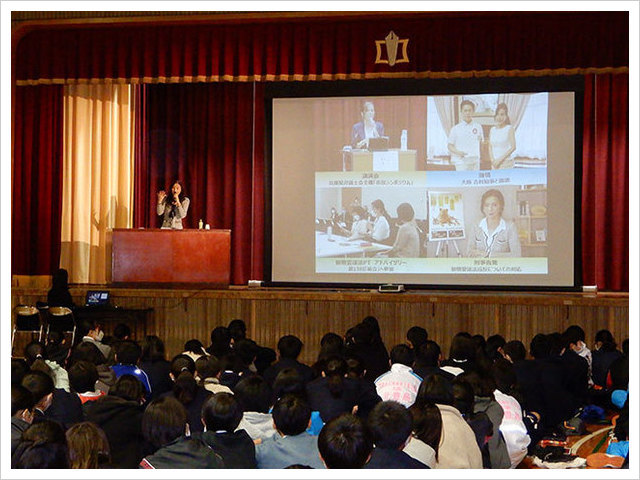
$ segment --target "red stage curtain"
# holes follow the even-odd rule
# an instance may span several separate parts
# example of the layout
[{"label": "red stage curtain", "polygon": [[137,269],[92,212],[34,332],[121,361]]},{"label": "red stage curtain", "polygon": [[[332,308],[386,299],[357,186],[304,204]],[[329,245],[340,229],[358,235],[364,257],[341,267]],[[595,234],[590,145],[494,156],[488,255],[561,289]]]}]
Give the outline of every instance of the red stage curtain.
[{"label": "red stage curtain", "polygon": [[[167,22],[153,25],[141,23],[65,25],[34,27],[19,40],[16,49],[16,77],[18,84],[87,82],[93,79],[109,82],[132,83],[178,83],[223,81],[334,80],[370,78],[490,76],[593,73],[629,68],[629,11],[608,12],[439,12],[373,13],[340,17],[336,16],[297,18],[218,18],[208,21]],[[408,61],[389,65],[384,41],[391,30],[406,43]],[[376,63],[377,47],[375,42],[380,42],[381,62]],[[399,44],[397,60],[403,59],[403,46]]]},{"label": "red stage curtain", "polygon": [[59,267],[61,228],[63,141],[63,86],[39,86],[15,88],[15,105],[13,174],[12,197],[12,274],[31,275],[50,274]]},{"label": "red stage curtain", "polygon": [[[257,255],[262,255],[262,229],[254,231],[254,227],[261,227],[261,217],[253,213],[263,207],[263,199],[257,199],[257,193],[262,191],[263,173],[262,153],[256,160],[253,154],[259,147],[252,142],[254,131],[261,132],[264,128],[262,117],[254,118],[254,85],[247,83],[213,83],[181,85],[149,85],[141,98],[141,107],[144,113],[139,129],[141,148],[136,159],[136,187],[134,203],[134,227],[160,227],[160,218],[156,213],[156,192],[161,189],[168,190],[176,179],[180,179],[191,202],[188,214],[184,221],[185,228],[197,228],[199,219],[215,228],[231,229],[231,267],[231,284],[243,284],[258,272],[251,269]],[[262,95],[256,104],[264,105]]]},{"label": "red stage curtain", "polygon": [[582,208],[582,238],[583,280],[585,285],[597,285],[600,290],[628,291],[629,287],[629,120],[629,90],[627,74],[607,75],[590,75],[585,77]]}]

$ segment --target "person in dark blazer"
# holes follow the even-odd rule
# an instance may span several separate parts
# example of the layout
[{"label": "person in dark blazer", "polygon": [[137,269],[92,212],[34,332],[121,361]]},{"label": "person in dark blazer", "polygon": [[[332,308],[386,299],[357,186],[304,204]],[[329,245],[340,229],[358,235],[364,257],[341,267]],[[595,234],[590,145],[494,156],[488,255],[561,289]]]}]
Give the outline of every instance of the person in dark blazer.
[{"label": "person in dark blazer", "polygon": [[279,354],[279,360],[265,370],[264,379],[272,386],[279,372],[287,368],[294,368],[299,372],[304,382],[307,383],[313,378],[313,370],[308,366],[302,363],[297,360],[301,352],[303,345],[302,341],[297,337],[293,335],[285,335],[279,339],[277,346]]}]

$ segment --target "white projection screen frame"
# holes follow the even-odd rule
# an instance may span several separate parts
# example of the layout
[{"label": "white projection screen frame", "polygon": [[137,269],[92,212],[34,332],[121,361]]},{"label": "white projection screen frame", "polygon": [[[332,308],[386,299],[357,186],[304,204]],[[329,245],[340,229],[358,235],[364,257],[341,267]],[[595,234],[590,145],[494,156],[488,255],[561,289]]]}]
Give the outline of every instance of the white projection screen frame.
[{"label": "white projection screen frame", "polygon": [[[580,288],[580,166],[582,150],[582,79],[575,77],[436,80],[394,80],[355,82],[275,83],[266,89],[266,183],[265,284],[274,286],[365,287],[391,283],[418,288],[490,288],[500,290],[574,290]],[[495,114],[506,106],[507,123]],[[373,207],[376,201],[384,203],[385,215]],[[506,155],[502,164],[491,164]]]}]

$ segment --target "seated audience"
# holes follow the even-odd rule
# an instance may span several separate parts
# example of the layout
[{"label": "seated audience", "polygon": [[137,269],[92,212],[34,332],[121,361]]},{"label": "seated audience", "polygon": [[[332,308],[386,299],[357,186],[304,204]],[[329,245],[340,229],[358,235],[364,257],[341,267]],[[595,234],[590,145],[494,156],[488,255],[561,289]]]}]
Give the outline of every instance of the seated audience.
[{"label": "seated audience", "polygon": [[170,362],[166,359],[165,346],[163,341],[157,335],[147,335],[142,344],[142,354],[140,362],[140,369],[146,373],[151,387],[151,393],[149,401],[171,390],[173,386],[170,376]]},{"label": "seated audience", "polygon": [[302,341],[297,337],[292,335],[285,335],[279,339],[277,347],[279,356],[278,361],[266,369],[264,373],[264,379],[272,386],[278,373],[287,368],[293,368],[297,370],[301,376],[305,384],[313,378],[313,370],[308,366],[302,363],[297,360],[301,352],[303,345]]},{"label": "seated audience", "polygon": [[438,458],[438,452],[442,430],[442,418],[439,409],[435,404],[418,397],[415,403],[408,409],[412,416],[412,435],[409,441],[402,451],[431,468],[435,468]]},{"label": "seated audience", "polygon": [[21,385],[14,383],[11,387],[11,450],[12,456],[15,451],[20,441],[22,434],[31,424],[33,420],[33,409],[35,405],[33,394],[28,389]]},{"label": "seated audience", "polygon": [[83,318],[78,324],[76,338],[81,338],[81,341],[93,343],[100,351],[104,355],[105,360],[110,358],[111,351],[111,347],[103,343],[102,341],[104,337],[104,332],[101,325],[93,319],[87,318]]},{"label": "seated audience", "polygon": [[441,368],[446,371],[454,375],[475,369],[476,347],[470,335],[465,332],[460,332],[453,337],[450,347],[449,354],[449,358],[441,363]]},{"label": "seated audience", "polygon": [[123,375],[132,375],[140,380],[146,390],[145,398],[150,398],[152,391],[150,382],[146,373],[138,365],[142,355],[142,350],[137,342],[129,340],[124,340],[119,343],[115,352],[114,357],[116,364],[111,367],[118,378]]},{"label": "seated audience", "polygon": [[435,374],[439,375],[449,381],[454,379],[455,375],[439,367],[442,360],[442,355],[440,347],[437,343],[431,340],[428,340],[419,346],[415,351],[415,360],[413,368],[414,373],[423,379],[430,375]]},{"label": "seated audience", "polygon": [[93,363],[85,361],[77,361],[69,368],[69,378],[72,391],[77,394],[82,404],[88,401],[94,401],[103,396],[106,392],[98,390],[96,386],[99,378],[97,370]]},{"label": "seated audience", "polygon": [[246,431],[237,428],[242,418],[242,411],[233,394],[225,393],[217,393],[209,398],[202,407],[202,421],[207,430],[200,437],[210,448],[222,458],[226,469],[245,469],[256,468],[255,447],[254,443]]},{"label": "seated audience", "polygon": [[331,357],[338,356],[344,357],[345,353],[344,339],[339,335],[330,331],[322,337],[320,344],[320,350],[316,362],[312,367],[314,374],[314,378],[320,377],[326,360]]},{"label": "seated audience", "polygon": [[211,345],[206,348],[207,353],[214,356],[219,359],[231,353],[231,336],[228,328],[223,326],[218,326],[213,329],[210,335]]},{"label": "seated audience", "polygon": [[[301,398],[304,402],[308,404],[308,399],[305,382],[299,372],[294,368],[286,368],[279,373],[273,384],[273,404],[282,397],[288,394],[296,395]],[[320,412],[316,410],[312,410],[311,415],[311,422],[306,432],[313,435],[318,435],[324,425]]]},{"label": "seated audience", "polygon": [[256,458],[258,468],[283,468],[296,464],[305,465],[315,468],[325,468],[319,456],[317,436],[313,436],[306,432],[311,420],[311,407],[298,395],[285,395],[275,403],[272,414],[276,432],[273,436],[265,439],[256,446]]},{"label": "seated audience", "polygon": [[203,356],[207,356],[209,355],[200,341],[196,339],[191,339],[186,342],[184,346],[184,350],[181,354],[191,357],[194,362]]},{"label": "seated audience", "polygon": [[412,433],[412,416],[404,405],[394,401],[384,401],[377,404],[372,411],[367,422],[375,446],[370,459],[364,467],[368,469],[408,469],[429,468],[428,466],[405,453],[403,449],[411,439]]},{"label": "seated audience", "polygon": [[[47,354],[47,350],[42,342],[32,341],[24,348],[24,358],[31,369],[34,369],[34,361],[36,365],[35,369],[39,369],[50,375],[54,381],[55,388],[64,390],[69,393],[69,383],[68,372],[59,364],[48,359]],[[37,366],[40,362],[47,366],[46,368]]]},{"label": "seated audience", "polygon": [[[276,360],[276,354],[274,350],[270,348],[262,346],[256,344],[257,350],[253,364],[256,373],[263,375],[265,370]],[[235,344],[240,341],[248,338],[246,334],[247,330],[245,322],[240,319],[231,320],[227,328],[231,337],[231,343],[233,348],[235,348]]]},{"label": "seated audience", "polygon": [[229,387],[220,383],[220,378],[222,374],[221,364],[216,357],[208,355],[203,355],[196,360],[195,364],[196,374],[195,376],[198,383],[201,386],[211,393],[219,393],[223,392],[228,393],[233,393]]},{"label": "seated audience", "polygon": [[140,468],[149,469],[194,469],[199,468],[214,469],[225,468],[221,457],[197,436],[189,436],[189,426],[187,422],[187,413],[183,405],[174,398],[165,396],[151,401],[145,410],[142,419],[142,434],[153,453],[144,457],[140,462]]},{"label": "seated audience", "polygon": [[352,469],[361,468],[369,461],[373,448],[373,439],[365,423],[360,419],[350,414],[346,413],[333,419],[325,425],[318,437],[318,449],[322,460],[327,469]]},{"label": "seated audience", "polygon": [[242,418],[237,428],[245,430],[252,440],[263,439],[271,436],[276,433],[273,423],[273,418],[270,412],[272,401],[272,392],[270,387],[262,377],[256,375],[245,378],[239,381],[234,388],[234,394],[243,413]]},{"label": "seated audience", "polygon": [[414,351],[414,356],[417,349],[422,345],[427,342],[428,338],[428,334],[427,330],[422,327],[418,326],[413,326],[408,329],[406,336],[407,342],[409,347]]},{"label": "seated audience", "polygon": [[75,469],[86,469],[109,468],[111,463],[109,444],[105,434],[98,426],[91,422],[81,422],[70,427],[66,432],[66,438],[68,449],[70,468]]},{"label": "seated audience", "polygon": [[115,373],[106,363],[104,356],[94,344],[89,342],[81,342],[72,349],[68,364],[70,368],[76,361],[87,361],[95,365],[99,378],[95,389],[108,393],[110,387],[114,385],[117,379]]},{"label": "seated audience", "polygon": [[373,317],[366,317],[363,321],[351,329],[346,339],[346,357],[357,357],[361,359],[365,367],[366,371],[364,377],[369,380],[374,381],[381,375],[389,370],[389,355],[385,346],[380,337],[380,331],[377,320]]},{"label": "seated audience", "polygon": [[595,336],[595,340],[594,349],[592,353],[592,377],[595,385],[601,388],[606,388],[606,377],[610,367],[613,362],[622,356],[622,353],[618,350],[613,336],[609,330],[604,329],[598,331]]},{"label": "seated audience", "polygon": [[69,468],[68,456],[64,428],[57,422],[49,420],[45,420],[33,424],[23,432],[20,443],[12,456],[11,463],[11,468],[20,469],[64,469]]},{"label": "seated audience", "polygon": [[390,359],[391,370],[377,378],[375,382],[377,393],[383,401],[392,400],[400,403],[407,407],[411,406],[414,402],[422,379],[413,372],[412,367],[414,360],[413,352],[406,344],[398,344],[391,350]]}]

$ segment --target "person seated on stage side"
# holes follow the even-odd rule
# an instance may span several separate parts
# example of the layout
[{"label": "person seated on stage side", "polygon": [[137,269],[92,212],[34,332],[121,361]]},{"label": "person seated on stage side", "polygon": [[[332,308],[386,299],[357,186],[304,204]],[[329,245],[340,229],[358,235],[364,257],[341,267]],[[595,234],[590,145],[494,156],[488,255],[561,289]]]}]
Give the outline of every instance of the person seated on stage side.
[{"label": "person seated on stage side", "polygon": [[103,430],[107,438],[111,452],[112,464],[113,468],[136,468],[144,455],[144,442],[141,425],[143,411],[144,393],[144,388],[141,382],[135,377],[131,375],[122,375],[110,389],[108,394],[93,402],[87,402],[84,406],[85,420],[94,423]]},{"label": "person seated on stage side", "polygon": [[184,195],[182,183],[176,179],[171,188],[171,194],[169,197],[164,190],[158,191],[157,212],[158,216],[162,216],[162,223],[161,228],[168,229],[183,229],[183,224],[182,219],[186,217],[190,203],[190,199]]},{"label": "person seated on stage side", "polygon": [[297,337],[293,335],[285,335],[279,339],[277,346],[279,360],[264,371],[264,379],[272,386],[277,375],[286,368],[293,368],[300,373],[302,379],[305,384],[313,378],[313,370],[308,366],[302,363],[297,360],[303,347],[302,341]]},{"label": "person seated on stage side", "polygon": [[209,355],[205,349],[203,344],[197,339],[192,339],[185,342],[183,354],[188,356],[192,358],[195,363],[200,357]]},{"label": "person seated on stage side", "polygon": [[412,435],[412,417],[407,407],[395,401],[383,401],[376,405],[369,416],[367,424],[371,432],[375,446],[371,454],[371,458],[363,468],[367,469],[425,469],[430,467],[407,454],[403,450],[410,440]]},{"label": "person seated on stage side", "polygon": [[221,384],[220,379],[222,372],[221,362],[215,357],[207,355],[203,355],[195,361],[195,366],[196,372],[195,376],[198,384],[213,394],[224,392],[225,393],[232,393],[232,390],[227,386]]},{"label": "person seated on stage side", "polygon": [[205,349],[207,353],[214,356],[219,359],[220,359],[231,352],[231,342],[232,338],[228,328],[224,326],[218,326],[211,331],[210,338],[211,342],[210,346]]},{"label": "person seated on stage side", "polygon": [[84,341],[92,343],[100,350],[106,360],[110,359],[111,347],[102,342],[105,334],[102,326],[95,319],[89,318],[84,318],[78,322],[77,331],[77,337],[81,338]]},{"label": "person seated on stage side", "polygon": [[206,426],[206,431],[202,433],[200,438],[216,453],[222,458],[226,469],[249,469],[256,468],[255,445],[253,441],[246,431],[238,428],[243,415],[242,410],[232,393],[217,393],[209,398],[202,407],[202,423]]},{"label": "person seated on stage side", "polygon": [[69,290],[68,279],[68,271],[60,267],[52,276],[52,286],[47,295],[47,303],[49,307],[54,306],[65,307],[73,309],[75,306]]},{"label": "person seated on stage side", "polygon": [[150,398],[152,391],[151,385],[147,374],[138,365],[142,355],[142,349],[137,342],[130,340],[120,342],[114,356],[116,364],[111,367],[117,377],[127,374],[132,375],[139,379],[143,385],[146,392],[145,397]]},{"label": "person seated on stage side", "polygon": [[415,360],[413,352],[406,344],[399,344],[392,348],[390,355],[390,370],[376,379],[375,383],[377,392],[381,399],[384,401],[392,400],[400,403],[406,407],[410,406],[414,403],[422,378],[416,375],[411,368]]},{"label": "person seated on stage side", "polygon": [[186,411],[183,405],[173,397],[162,397],[152,401],[146,408],[142,417],[142,434],[152,453],[144,457],[139,464],[139,468],[150,469],[218,469],[225,468],[222,458],[216,453],[198,436],[191,435]]},{"label": "person seated on stage side", "polygon": [[233,390],[236,398],[242,410],[243,414],[242,418],[237,428],[245,430],[254,441],[258,440],[262,440],[271,436],[276,433],[273,424],[273,418],[270,412],[272,405],[272,392],[271,388],[265,380],[259,376],[252,376],[242,379],[237,383]]},{"label": "person seated on stage side", "polygon": [[299,464],[321,469],[325,468],[319,456],[318,445],[318,437],[305,432],[311,422],[311,409],[307,402],[299,395],[288,394],[280,398],[275,402],[272,413],[276,432],[273,436],[265,439],[256,446],[256,459],[258,468],[284,468],[290,465]]},{"label": "person seated on stage side", "polygon": [[373,448],[373,437],[363,420],[349,413],[345,413],[335,418],[325,425],[318,437],[318,447],[321,458],[327,469],[351,469],[362,468],[369,461]]},{"label": "person seated on stage side", "polygon": [[483,130],[481,125],[473,120],[473,114],[475,110],[475,105],[470,100],[463,100],[460,105],[461,121],[451,129],[448,139],[448,149],[451,155],[451,163],[455,166],[457,171],[464,170],[479,170],[480,166],[480,146],[483,141]]},{"label": "person seated on stage side", "polygon": [[365,216],[365,210],[360,206],[353,206],[352,211],[353,221],[350,233],[349,234],[348,240],[356,240],[365,239],[368,234],[368,222]]},{"label": "person seated on stage side", "polygon": [[[247,362],[253,372],[252,363],[255,368],[255,372],[262,375],[266,369],[276,360],[276,353],[273,349],[256,344],[257,346],[257,351],[255,359],[251,362]],[[245,322],[241,319],[232,319],[227,327],[231,336],[231,344],[233,348],[237,342],[245,339],[250,340],[247,336],[247,328]]]},{"label": "person seated on stage side", "polygon": [[33,424],[26,429],[22,436],[19,444],[11,458],[11,468],[20,469],[69,469],[68,454],[64,428],[54,421],[45,420],[45,421]]},{"label": "person seated on stage side", "polygon": [[179,354],[172,359],[171,366],[170,377],[174,383],[171,391],[164,394],[159,398],[168,397],[166,396],[175,398],[184,406],[187,411],[190,428],[192,432],[200,432],[204,429],[200,419],[202,407],[205,402],[211,393],[203,387],[198,384],[195,378],[195,364],[191,358],[185,355]]},{"label": "person seated on stage side", "polygon": [[407,330],[406,337],[408,346],[414,351],[414,354],[421,345],[427,342],[428,338],[428,333],[426,329],[422,327],[418,326],[412,326]]},{"label": "person seated on stage side", "polygon": [[430,375],[439,375],[448,381],[452,381],[456,376],[439,367],[442,360],[442,355],[440,346],[434,341],[428,340],[419,346],[415,351],[415,360],[413,368],[414,373],[423,379]]},{"label": "person seated on stage side", "polygon": [[467,257],[522,257],[521,246],[517,228],[514,222],[505,220],[502,215],[506,204],[503,194],[498,190],[492,189],[485,192],[482,196],[480,204],[480,210],[484,216],[478,224],[474,225],[467,247]]},{"label": "person seated on stage side", "polygon": [[111,458],[109,444],[105,434],[100,427],[91,422],[83,422],[72,426],[66,432],[66,439],[69,452],[70,468],[75,469],[88,469],[111,468]]},{"label": "person seated on stage side", "polygon": [[382,200],[376,199],[371,204],[371,208],[373,219],[368,225],[368,236],[373,242],[389,244],[389,242],[391,235],[391,218],[386,209]]},{"label": "person seated on stage side", "polygon": [[96,386],[98,390],[108,393],[110,387],[114,385],[117,379],[115,373],[107,364],[103,355],[93,342],[81,342],[72,349],[68,362],[69,369],[76,361],[88,361],[95,365],[99,376]]},{"label": "person seated on stage side", "polygon": [[386,251],[381,252],[377,255],[382,256],[408,258],[417,258],[420,254],[420,238],[418,228],[415,219],[415,212],[413,208],[410,204],[405,202],[397,206],[397,214],[399,226],[395,241],[391,249]]},{"label": "person seated on stage side", "polygon": [[375,121],[375,108],[373,102],[369,101],[365,101],[362,105],[361,112],[362,121],[359,122],[353,125],[351,135],[351,147],[358,149],[367,149],[369,145],[369,139],[372,138],[384,137],[384,125],[380,122]]},{"label": "person seated on stage side", "polygon": [[99,377],[96,367],[93,363],[86,361],[76,361],[69,369],[69,379],[71,388],[78,396],[82,404],[91,401],[95,401],[106,393],[96,388]]},{"label": "person seated on stage side", "polygon": [[33,411],[35,404],[33,393],[20,384],[11,384],[11,453],[12,456],[20,442],[22,434],[31,424],[33,420]]}]

